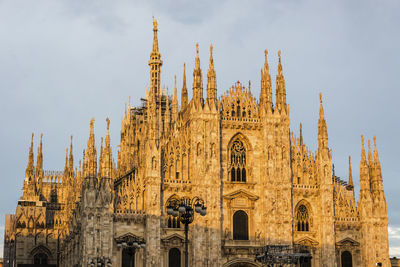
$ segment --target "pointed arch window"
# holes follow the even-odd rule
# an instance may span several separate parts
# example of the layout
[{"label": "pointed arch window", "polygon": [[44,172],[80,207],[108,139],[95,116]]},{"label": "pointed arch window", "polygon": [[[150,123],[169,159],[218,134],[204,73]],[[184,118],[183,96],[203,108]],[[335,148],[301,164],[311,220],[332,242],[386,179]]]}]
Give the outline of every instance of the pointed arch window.
[{"label": "pointed arch window", "polygon": [[34,255],[34,264],[39,265],[47,265],[48,263],[48,256],[44,253],[39,253]]},{"label": "pointed arch window", "polygon": [[168,226],[168,228],[180,228],[180,217],[178,217],[168,216],[168,222],[167,220]]},{"label": "pointed arch window", "polygon": [[248,216],[245,211],[239,210],[234,213],[233,218],[233,240],[247,240],[249,239],[248,234]]},{"label": "pointed arch window", "polygon": [[297,231],[301,231],[304,232],[304,231],[308,232],[309,230],[309,214],[308,210],[305,205],[300,205],[297,210],[296,216],[297,224]]},{"label": "pointed arch window", "polygon": [[234,182],[246,182],[247,171],[246,170],[246,164],[247,160],[246,153],[246,149],[242,141],[238,140],[235,140],[232,144],[230,148],[230,155],[229,172],[231,177],[231,181]]},{"label": "pointed arch window", "polygon": [[181,253],[179,249],[177,248],[172,248],[169,250],[168,257],[168,267],[180,267],[181,265]]}]

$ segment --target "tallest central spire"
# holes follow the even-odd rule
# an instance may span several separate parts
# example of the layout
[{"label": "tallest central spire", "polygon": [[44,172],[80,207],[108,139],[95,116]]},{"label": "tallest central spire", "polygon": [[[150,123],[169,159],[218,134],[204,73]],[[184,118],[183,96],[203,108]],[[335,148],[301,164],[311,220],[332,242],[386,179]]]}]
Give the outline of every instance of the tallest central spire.
[{"label": "tallest central spire", "polygon": [[158,25],[156,19],[154,19],[153,24],[153,30],[154,34],[153,41],[153,48],[152,52],[154,53],[154,52],[158,53],[159,52],[158,43],[157,31],[158,31],[157,27]]},{"label": "tallest central spire", "polygon": [[159,53],[158,40],[157,34],[158,30],[158,24],[156,20],[157,19],[154,19],[153,24],[153,33],[154,31],[153,44],[152,51],[150,55],[149,65],[150,69],[150,78],[151,82],[150,89],[150,94],[152,98],[156,98],[160,93],[160,78],[162,62],[161,58],[161,54]]}]

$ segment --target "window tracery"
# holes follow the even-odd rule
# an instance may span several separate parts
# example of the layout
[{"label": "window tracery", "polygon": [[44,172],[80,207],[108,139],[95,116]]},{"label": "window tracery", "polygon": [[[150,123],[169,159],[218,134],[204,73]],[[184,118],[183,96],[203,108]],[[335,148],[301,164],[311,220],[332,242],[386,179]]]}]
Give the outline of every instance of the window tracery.
[{"label": "window tracery", "polygon": [[246,149],[243,143],[243,142],[238,139],[232,143],[232,144],[230,148],[230,157],[229,172],[231,177],[231,181],[234,182],[246,182],[246,160],[247,162],[246,153]]},{"label": "window tracery", "polygon": [[297,231],[307,231],[308,233],[310,224],[309,221],[309,214],[308,210],[305,205],[300,205],[297,210],[296,216],[297,224]]}]

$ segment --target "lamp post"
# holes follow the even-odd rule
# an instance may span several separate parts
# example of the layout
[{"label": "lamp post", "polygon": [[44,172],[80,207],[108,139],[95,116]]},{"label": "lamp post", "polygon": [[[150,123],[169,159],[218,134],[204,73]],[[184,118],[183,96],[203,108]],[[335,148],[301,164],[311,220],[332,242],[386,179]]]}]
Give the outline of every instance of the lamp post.
[{"label": "lamp post", "polygon": [[117,247],[124,249],[128,249],[129,255],[131,256],[130,259],[130,267],[134,267],[134,262],[136,249],[145,248],[146,246],[144,239],[134,236],[130,235],[126,235],[116,239]]},{"label": "lamp post", "polygon": [[181,199],[177,199],[177,198],[169,200],[167,204],[167,214],[174,217],[178,217],[181,223],[185,224],[184,232],[185,230],[185,267],[188,267],[188,236],[189,224],[193,222],[194,218],[194,213],[197,212],[202,216],[206,216],[206,208],[204,200],[200,199],[199,197],[189,198],[182,197]]}]

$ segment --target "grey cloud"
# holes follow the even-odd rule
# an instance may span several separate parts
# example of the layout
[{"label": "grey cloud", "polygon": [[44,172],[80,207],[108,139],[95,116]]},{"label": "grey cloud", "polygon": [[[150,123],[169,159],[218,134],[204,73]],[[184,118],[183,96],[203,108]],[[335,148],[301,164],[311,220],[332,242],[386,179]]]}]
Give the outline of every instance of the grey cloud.
[{"label": "grey cloud", "polygon": [[35,132],[36,146],[40,132],[44,132],[44,168],[62,170],[70,133],[74,135],[74,152],[76,166],[86,143],[89,131],[89,119],[95,117],[96,144],[105,133],[105,117],[111,118],[111,137],[115,156],[119,139],[119,130],[125,102],[132,95],[132,105],[138,105],[148,83],[148,61],[152,39],[152,14],[159,19],[159,40],[163,61],[162,80],[172,91],[173,75],[177,74],[179,88],[181,84],[183,62],[187,63],[188,84],[190,88],[195,53],[194,44],[200,42],[201,66],[205,74],[208,67],[209,43],[213,43],[219,95],[238,80],[246,84],[251,79],[253,95],[259,95],[260,70],[264,62],[264,48],[269,50],[269,63],[272,77],[276,76],[277,52],[281,48],[288,102],[291,108],[291,129],[297,133],[299,123],[303,122],[304,141],[314,150],[317,144],[318,92],[322,91],[328,126],[329,144],[333,149],[336,174],[347,180],[348,173],[347,159],[350,154],[353,160],[353,176],[358,190],[358,163],[360,159],[360,135],[364,134],[371,139],[376,134],[383,171],[384,186],[388,203],[389,221],[391,225],[400,225],[400,202],[396,200],[400,189],[398,160],[400,128],[398,124],[398,114],[400,55],[400,40],[398,35],[400,3],[395,1],[226,1],[67,1],[0,1],[0,109],[1,179],[0,214],[14,212],[16,200],[20,197],[31,131]]}]

